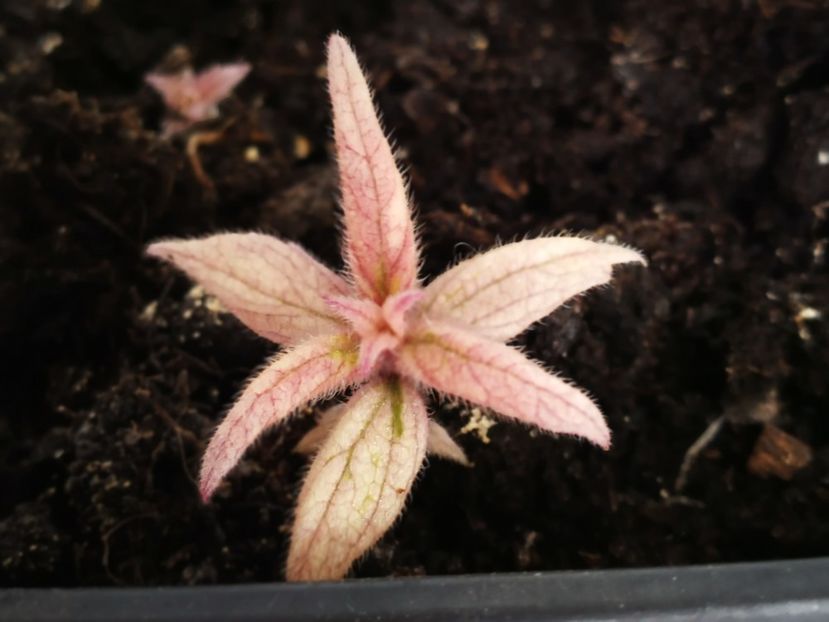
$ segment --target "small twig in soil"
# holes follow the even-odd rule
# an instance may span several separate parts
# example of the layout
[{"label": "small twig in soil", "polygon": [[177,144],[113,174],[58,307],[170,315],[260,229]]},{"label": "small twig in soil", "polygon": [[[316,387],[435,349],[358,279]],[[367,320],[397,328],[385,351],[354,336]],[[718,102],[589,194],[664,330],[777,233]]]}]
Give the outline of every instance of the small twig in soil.
[{"label": "small twig in soil", "polygon": [[694,508],[705,508],[705,502],[682,495],[675,495],[665,494],[663,497],[665,503],[670,506],[676,505]]},{"label": "small twig in soil", "polygon": [[188,137],[186,144],[186,152],[193,171],[197,179],[211,194],[215,193],[215,185],[202,166],[199,154],[199,148],[203,145],[213,144],[220,141],[223,137],[226,130],[231,124],[227,123],[217,130],[195,132]]},{"label": "small twig in soil", "polygon": [[114,222],[92,206],[80,203],[78,209],[93,220],[132,247],[137,247],[136,243],[128,237],[124,231]]},{"label": "small twig in soil", "polygon": [[109,542],[111,537],[119,530],[128,524],[137,520],[148,519],[160,520],[159,515],[151,511],[125,518],[117,523],[102,535],[102,545],[103,549],[102,558],[102,565],[106,573],[113,582],[118,585],[123,585],[124,582],[113,574],[110,568],[110,547]]},{"label": "small twig in soil", "polygon": [[171,416],[168,411],[155,400],[154,405],[155,411],[161,418],[175,433],[179,450],[180,461],[183,471],[189,480],[197,487],[196,479],[188,467],[184,443],[184,439],[201,451],[203,448],[203,444],[199,438],[191,431],[179,425],[177,421]]},{"label": "small twig in soil", "polygon": [[677,493],[681,492],[687,483],[688,477],[700,453],[707,448],[717,435],[722,427],[725,420],[724,416],[720,416],[712,422],[700,436],[689,448],[686,452],[684,457],[677,477],[675,483],[674,488]]},{"label": "small twig in soil", "polygon": [[201,359],[183,350],[176,348],[174,351],[176,355],[183,359],[188,363],[196,367],[203,372],[213,377],[222,377],[222,371],[212,366]]}]

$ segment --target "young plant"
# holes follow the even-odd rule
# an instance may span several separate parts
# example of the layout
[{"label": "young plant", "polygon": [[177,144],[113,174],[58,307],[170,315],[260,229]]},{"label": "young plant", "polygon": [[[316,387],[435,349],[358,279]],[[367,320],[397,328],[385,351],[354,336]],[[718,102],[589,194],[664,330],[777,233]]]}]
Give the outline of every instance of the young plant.
[{"label": "young plant", "polygon": [[406,186],[377,117],[368,85],[347,40],[335,34],[328,41],[328,74],[344,214],[346,274],[333,273],[296,244],[258,233],[220,234],[201,239],[158,241],[147,252],[173,263],[213,294],[250,329],[287,348],[250,381],[215,433],[204,455],[199,488],[205,502],[259,434],[310,402],[356,386],[348,402],[327,415],[306,445],[320,445],[298,499],[287,565],[288,580],[340,579],[355,560],[371,547],[399,515],[431,441],[436,453],[464,461],[463,454],[442,428],[430,421],[423,395],[429,388],[466,400],[549,432],[580,436],[607,450],[611,434],[596,404],[580,390],[504,343],[578,293],[611,280],[613,264],[644,261],[640,254],[628,248],[571,237],[546,237],[507,244],[462,262],[424,286],[418,278],[419,253]]},{"label": "young plant", "polygon": [[246,63],[232,63],[234,64],[214,65],[198,73],[194,73],[189,67],[176,74],[164,74],[150,73],[145,76],[145,81],[161,95],[168,112],[163,125],[163,135],[168,137],[186,130],[194,124],[219,117],[218,104],[230,95],[236,86],[246,77],[250,70],[250,65]]}]

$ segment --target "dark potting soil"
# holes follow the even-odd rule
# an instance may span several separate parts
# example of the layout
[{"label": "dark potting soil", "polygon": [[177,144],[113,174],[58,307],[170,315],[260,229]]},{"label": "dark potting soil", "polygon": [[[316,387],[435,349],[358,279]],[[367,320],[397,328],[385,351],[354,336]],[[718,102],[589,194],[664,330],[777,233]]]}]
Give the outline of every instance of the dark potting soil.
[{"label": "dark potting soil", "polygon": [[[531,354],[593,392],[615,432],[608,454],[577,440],[549,436],[481,413],[449,401],[434,402],[435,416],[456,434],[475,465],[468,469],[434,459],[421,474],[402,519],[354,570],[356,576],[599,568],[829,555],[829,356],[827,250],[829,203],[829,8],[816,1],[689,2],[353,2],[4,0],[0,31],[0,583],[7,586],[131,585],[281,580],[292,509],[306,461],[291,449],[313,422],[313,410],[268,433],[245,458],[208,506],[199,501],[194,481],[205,442],[247,376],[277,349],[249,333],[180,275],[141,254],[149,239],[255,228],[300,241],[331,265],[338,265],[335,174],[330,147],[330,117],[322,68],[324,37],[336,28],[351,36],[372,77],[382,109],[409,170],[426,248],[424,274],[433,276],[468,253],[517,237],[565,229],[642,248],[651,266],[619,269],[612,285],[574,301],[516,340]],[[163,107],[141,77],[165,58],[198,66],[246,58],[254,67],[197,150],[204,175],[199,178],[181,140],[164,142],[157,133]],[[674,484],[686,451],[719,416],[724,425],[694,460],[681,491]],[[777,468],[759,469],[768,431],[784,441]]]}]

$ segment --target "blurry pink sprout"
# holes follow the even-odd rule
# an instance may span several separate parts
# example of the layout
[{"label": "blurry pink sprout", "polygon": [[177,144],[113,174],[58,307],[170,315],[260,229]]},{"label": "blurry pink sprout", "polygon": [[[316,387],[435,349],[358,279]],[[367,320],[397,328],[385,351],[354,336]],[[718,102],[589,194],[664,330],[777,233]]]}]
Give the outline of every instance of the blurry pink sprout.
[{"label": "blurry pink sprout", "polygon": [[610,446],[610,432],[597,406],[586,394],[505,343],[575,295],[610,280],[615,263],[645,263],[640,253],[625,247],[573,237],[542,237],[504,245],[459,263],[424,287],[418,276],[419,251],[406,186],[376,115],[369,88],[347,40],[335,33],[328,42],[328,74],[344,216],[347,274],[335,274],[294,243],[257,233],[227,233],[194,240],[170,240],[153,243],[147,252],[174,264],[207,289],[254,332],[286,347],[247,386],[215,433],[204,455],[200,479],[201,496],[206,500],[262,432],[309,403],[355,387],[350,400],[324,414],[318,426],[303,439],[298,450],[316,453],[298,499],[287,566],[288,580],[340,579],[398,517],[427,451],[464,463],[467,459],[443,427],[430,420],[423,395],[429,387],[546,431],[580,436],[605,449]]},{"label": "blurry pink sprout", "polygon": [[168,136],[182,132],[194,124],[219,117],[218,104],[228,96],[250,71],[250,65],[245,63],[214,65],[196,74],[189,67],[175,74],[165,74],[151,73],[146,75],[145,79],[163,98],[168,114],[164,122],[163,135]]}]

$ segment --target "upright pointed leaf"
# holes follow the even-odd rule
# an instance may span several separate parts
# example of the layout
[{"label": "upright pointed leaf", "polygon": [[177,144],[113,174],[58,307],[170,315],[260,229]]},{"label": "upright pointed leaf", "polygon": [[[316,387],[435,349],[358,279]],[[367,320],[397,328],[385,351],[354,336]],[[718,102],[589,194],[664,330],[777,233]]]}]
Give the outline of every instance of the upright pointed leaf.
[{"label": "upright pointed leaf", "polygon": [[342,36],[332,35],[328,44],[328,79],[334,119],[334,125],[346,234],[346,258],[356,283],[363,294],[380,303],[386,296],[411,287],[415,282],[418,259],[413,226],[404,182],[376,114],[369,88],[353,50]]},{"label": "upright pointed leaf", "polygon": [[428,418],[422,399],[414,388],[396,379],[375,381],[362,389],[348,403],[312,464],[299,496],[287,565],[287,580],[333,580],[342,578],[355,560],[368,550],[391,525],[401,511],[413,481],[422,463],[426,447]]},{"label": "upright pointed leaf", "polygon": [[633,262],[645,263],[643,257],[636,251],[620,246],[571,237],[550,237],[527,240],[501,246],[462,262],[440,276],[428,286],[422,306],[432,316],[456,319],[491,339],[506,340],[518,334],[534,322],[544,317],[570,298],[590,288],[611,281],[613,264]]},{"label": "upright pointed leaf", "polygon": [[279,356],[252,380],[220,425],[210,442],[203,459],[200,480],[200,494],[207,501],[223,478],[238,461],[246,450],[265,429],[280,422],[295,410],[311,401],[319,399],[352,383],[357,360],[357,346],[344,335],[328,335],[309,340]]},{"label": "upright pointed leaf", "polygon": [[593,401],[578,389],[548,372],[513,348],[461,330],[457,328],[433,323],[419,333],[411,336],[399,354],[398,367],[401,373],[445,393],[453,395],[551,432],[579,435],[604,448],[609,448],[610,432],[600,411]]},{"label": "upright pointed leaf", "polygon": [[312,257],[298,245],[280,240],[272,236],[255,233],[223,234],[193,240],[170,240],[153,243],[147,253],[171,262],[200,284],[251,329],[270,340],[287,345],[311,335],[344,331],[345,324],[325,303],[324,297],[346,294],[348,287],[344,280]]}]

